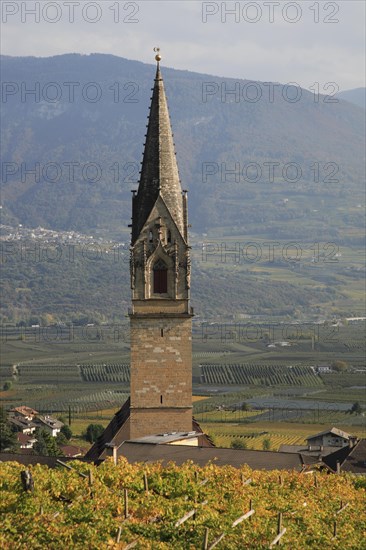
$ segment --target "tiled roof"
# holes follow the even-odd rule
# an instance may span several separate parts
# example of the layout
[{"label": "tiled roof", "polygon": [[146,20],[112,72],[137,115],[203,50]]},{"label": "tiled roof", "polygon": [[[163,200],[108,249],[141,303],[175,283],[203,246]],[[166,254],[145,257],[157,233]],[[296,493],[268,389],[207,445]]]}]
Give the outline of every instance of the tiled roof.
[{"label": "tiled roof", "polygon": [[279,452],[288,452],[293,453],[295,452],[300,453],[304,456],[311,456],[318,457],[321,455],[322,457],[327,455],[333,453],[335,448],[328,446],[321,447],[318,445],[314,446],[300,445],[288,445],[282,444],[279,448]]},{"label": "tiled roof", "polygon": [[326,430],[314,435],[308,437],[307,440],[308,441],[314,438],[321,437],[319,436],[330,434],[340,437],[341,437],[348,440],[348,439],[353,436],[337,428],[333,427],[329,430]]},{"label": "tiled roof", "polygon": [[366,474],[366,439],[362,439],[351,448],[348,446],[344,447],[325,457],[324,457],[323,461],[332,471],[337,472],[337,462],[338,462],[342,471],[362,474]]},{"label": "tiled roof", "polygon": [[19,443],[24,444],[37,441],[36,440],[36,438],[34,436],[21,433],[18,433],[17,436]]},{"label": "tiled roof", "polygon": [[53,429],[61,429],[64,425],[63,423],[58,420],[53,418],[54,417],[46,416],[42,416],[40,415],[33,421],[38,424],[40,423],[45,425]]},{"label": "tiled roof", "polygon": [[36,426],[33,421],[29,421],[24,418],[20,417],[16,417],[10,416],[8,418],[8,422],[21,429],[22,430],[31,428],[35,428]]},{"label": "tiled roof", "polygon": [[83,453],[81,448],[76,446],[68,445],[61,445],[60,448],[65,457],[74,457],[81,456]]},{"label": "tiled roof", "polygon": [[16,412],[25,416],[33,415],[33,416],[38,414],[39,413],[35,410],[29,407],[25,406],[21,406],[14,408],[9,412]]},{"label": "tiled roof", "polygon": [[123,426],[128,419],[130,414],[130,398],[128,398],[122,407],[117,411],[109,424],[101,435],[88,451],[85,456],[86,459],[93,460],[99,460],[104,451],[106,444],[112,442],[114,438],[118,432]]},{"label": "tiled roof", "polygon": [[126,457],[128,461],[133,463],[142,462],[149,462],[162,461],[164,465],[171,461],[179,465],[190,460],[202,467],[210,461],[219,466],[231,465],[238,468],[245,464],[254,469],[274,470],[275,469],[294,470],[301,471],[304,466],[304,461],[299,453],[283,453],[268,451],[239,450],[231,449],[168,445],[162,444],[137,443],[125,442],[118,448],[118,455]]},{"label": "tiled roof", "polygon": [[[101,459],[108,443],[112,443],[130,416],[130,397],[114,416],[107,427],[98,439],[92,446],[85,455],[85,459],[97,461]],[[212,440],[205,434],[204,434],[198,423],[193,417],[192,420],[192,430],[199,434],[203,434],[200,438],[200,444],[204,447],[214,447]]]}]

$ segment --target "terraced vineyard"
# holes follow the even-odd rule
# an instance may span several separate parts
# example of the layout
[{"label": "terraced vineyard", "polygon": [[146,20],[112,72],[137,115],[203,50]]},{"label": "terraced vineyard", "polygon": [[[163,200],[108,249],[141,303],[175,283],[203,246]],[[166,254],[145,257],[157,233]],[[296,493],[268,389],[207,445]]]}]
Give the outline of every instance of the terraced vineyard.
[{"label": "terraced vineyard", "polygon": [[129,364],[116,364],[106,365],[108,364],[98,365],[93,364],[89,365],[80,365],[81,375],[84,380],[88,382],[114,382],[129,383],[130,377],[130,368]]},{"label": "terraced vineyard", "polygon": [[246,364],[230,364],[226,365],[216,364],[201,364],[201,379],[202,383],[217,385],[291,385],[306,386],[310,387],[323,385],[322,378],[314,373],[311,367],[301,366],[282,366],[266,365],[255,363],[250,363]]},{"label": "terraced vineyard", "polygon": [[263,450],[263,442],[268,439],[270,443],[270,449],[277,452],[282,444],[291,445],[301,445],[305,443],[304,436],[288,435],[277,433],[258,433],[250,435],[231,435],[227,433],[214,432],[214,436],[215,444],[220,447],[230,447],[232,441],[235,440],[235,441],[239,440],[244,443],[247,449],[259,450]]},{"label": "terraced vineyard", "polygon": [[41,411],[65,413],[70,410],[74,413],[81,413],[99,410],[106,408],[106,406],[118,408],[125,402],[129,395],[129,394],[122,391],[114,390],[103,390],[98,392],[79,394],[72,393],[68,396],[64,394],[63,399],[52,399],[46,400],[42,403],[30,401],[27,403]]},{"label": "terraced vineyard", "polygon": [[1,464],[0,488],[2,492],[0,511],[3,515],[3,523],[0,535],[0,546],[5,550],[48,548],[52,550],[63,548],[98,550],[135,548],[139,550],[183,550],[215,547],[227,550],[245,548],[258,550],[271,548],[280,531],[282,549],[300,549],[354,550],[364,548],[365,519],[363,513],[365,495],[364,480],[350,475],[330,475],[324,472],[308,475],[294,471],[256,471],[244,466],[239,470],[229,466],[222,468],[210,464],[203,468],[193,467],[190,461],[179,467],[172,463],[164,468],[160,463],[131,465],[121,458],[115,467],[109,459],[98,467],[75,461],[68,464],[70,469],[50,469],[41,465],[29,466],[34,482],[34,490],[31,494],[23,491],[20,476],[24,466],[13,462]]},{"label": "terraced vineyard", "polygon": [[36,365],[30,364],[32,365],[17,365],[17,373],[19,382],[24,383],[60,383],[58,382],[67,383],[80,382],[81,380],[80,371],[78,365]]}]

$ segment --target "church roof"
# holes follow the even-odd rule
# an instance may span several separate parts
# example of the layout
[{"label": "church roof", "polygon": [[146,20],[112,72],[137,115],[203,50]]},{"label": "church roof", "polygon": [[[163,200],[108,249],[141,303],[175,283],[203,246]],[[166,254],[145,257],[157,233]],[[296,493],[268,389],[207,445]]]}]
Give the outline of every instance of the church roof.
[{"label": "church roof", "polygon": [[121,408],[117,411],[108,425],[101,435],[88,451],[85,456],[86,459],[95,461],[100,459],[104,452],[106,448],[106,444],[112,442],[114,438],[118,433],[128,419],[130,415],[130,398],[128,398]]},{"label": "church roof", "polygon": [[181,234],[184,235],[184,226],[182,194],[168,108],[163,81],[158,62],[151,101],[150,112],[140,178],[137,195],[133,199],[132,232],[132,245],[134,243],[141,231],[160,193]]},{"label": "church roof", "polygon": [[[125,424],[129,419],[130,415],[130,398],[128,398],[124,404],[116,413],[102,434],[92,446],[85,455],[86,460],[98,461],[103,459],[107,444],[113,443],[118,437],[119,433],[123,428]],[[201,434],[201,445],[205,447],[214,447],[213,443],[210,438],[210,437],[203,433],[203,432],[195,418],[193,416],[192,421],[192,431],[197,434]]]},{"label": "church roof", "polygon": [[300,453],[284,453],[269,451],[240,450],[210,447],[199,447],[179,445],[144,443],[125,441],[118,449],[118,455],[123,456],[131,463],[147,462],[145,463],[160,461],[165,465],[172,461],[180,465],[190,460],[201,467],[211,462],[218,466],[230,465],[239,468],[245,464],[253,469],[258,470],[262,469],[267,470],[293,470],[302,471],[308,462],[308,460],[304,460]]}]

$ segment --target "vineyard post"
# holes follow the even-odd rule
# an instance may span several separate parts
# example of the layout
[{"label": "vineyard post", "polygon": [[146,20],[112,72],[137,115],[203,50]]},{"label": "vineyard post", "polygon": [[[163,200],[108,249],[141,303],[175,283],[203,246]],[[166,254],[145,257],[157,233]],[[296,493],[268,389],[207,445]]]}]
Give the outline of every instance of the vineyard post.
[{"label": "vineyard post", "polygon": [[226,535],[227,534],[223,533],[219,536],[218,536],[208,548],[208,550],[211,550],[218,545],[221,541]]},{"label": "vineyard post", "polygon": [[277,531],[278,533],[274,540],[271,543],[269,547],[270,548],[271,548],[275,545],[279,545],[280,544],[280,540],[282,537],[286,532],[286,528],[283,528],[282,530],[282,513],[279,513],[278,518]]},{"label": "vineyard post", "polygon": [[338,522],[334,521],[333,532],[333,538],[336,538],[337,536],[337,523]]},{"label": "vineyard post", "polygon": [[349,502],[347,502],[347,503],[343,505],[343,501],[341,500],[340,504],[340,508],[339,509],[336,513],[338,514],[340,513],[344,510],[349,506]]},{"label": "vineyard post", "polygon": [[[277,535],[281,535],[280,534],[282,530],[282,514],[280,511],[278,515],[277,530]],[[279,539],[277,543],[277,545],[279,545],[281,544],[280,539]]]},{"label": "vineyard post", "polygon": [[[249,510],[251,511],[253,508],[252,503],[252,499],[250,499],[249,504]],[[249,521],[252,521],[252,516],[250,516],[249,519]]]},{"label": "vineyard post", "polygon": [[314,486],[317,487],[318,487],[318,485],[317,476],[315,472],[314,475]]},{"label": "vineyard post", "polygon": [[144,474],[144,489],[147,494],[149,490],[148,485],[148,481],[146,471]]},{"label": "vineyard post", "polygon": [[282,486],[283,484],[283,480],[281,475],[279,475],[279,485]]},{"label": "vineyard post", "polygon": [[116,543],[119,543],[120,542],[121,532],[122,534],[122,529],[121,525],[118,529],[117,535],[116,538]]},{"label": "vineyard post", "polygon": [[125,519],[127,519],[129,515],[128,504],[128,489],[125,488],[124,491],[124,515]]},{"label": "vineyard post", "polygon": [[208,548],[209,529],[210,528],[206,528],[205,530],[204,537],[203,546],[203,550],[207,550]]},{"label": "vineyard post", "polygon": [[88,484],[90,488],[93,484],[93,474],[91,469],[89,469],[88,472]]}]

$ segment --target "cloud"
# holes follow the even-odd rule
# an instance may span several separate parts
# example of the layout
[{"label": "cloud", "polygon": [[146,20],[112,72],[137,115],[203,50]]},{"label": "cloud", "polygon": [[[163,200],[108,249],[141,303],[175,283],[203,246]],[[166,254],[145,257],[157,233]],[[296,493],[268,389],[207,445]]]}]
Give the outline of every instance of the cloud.
[{"label": "cloud", "polygon": [[289,2],[285,1],[275,2],[220,2],[141,0],[136,2],[106,0],[94,2],[83,0],[72,2],[62,0],[50,2],[2,1],[2,54],[19,56],[29,55],[44,56],[75,52],[82,53],[101,52],[153,63],[153,46],[159,45],[162,49],[164,64],[177,68],[229,77],[286,82],[295,81],[308,88],[314,82],[325,83],[329,81],[338,82],[340,89],[364,86],[365,3],[351,0],[332,2]]}]

